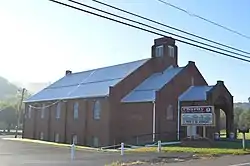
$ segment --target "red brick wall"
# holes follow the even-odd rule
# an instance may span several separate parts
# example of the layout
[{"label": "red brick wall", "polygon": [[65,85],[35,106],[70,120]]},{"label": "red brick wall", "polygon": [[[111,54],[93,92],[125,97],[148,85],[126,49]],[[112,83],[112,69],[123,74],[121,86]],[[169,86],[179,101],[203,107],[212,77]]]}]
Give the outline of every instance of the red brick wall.
[{"label": "red brick wall", "polygon": [[[164,134],[160,135],[162,140],[176,140],[177,136],[178,106],[178,97],[184,92],[191,86],[191,79],[193,76],[194,80],[194,85],[207,85],[207,84],[195,65],[196,64],[190,63],[173,79],[167,84],[157,93],[156,104],[156,117],[157,121],[156,126],[156,130],[158,133],[162,133]],[[174,116],[173,120],[167,120],[166,117],[166,113],[167,107],[171,104],[173,107],[174,113],[173,117]]]},{"label": "red brick wall", "polygon": [[[119,137],[117,141],[120,142],[124,141],[127,143],[134,144],[138,143],[151,142],[152,140],[152,129],[153,108],[153,104],[149,102],[145,103],[125,103],[121,105],[121,108],[118,113],[124,118],[120,119]],[[136,136],[138,136],[138,140],[137,138]]]},{"label": "red brick wall", "polygon": [[[61,102],[61,110],[60,119],[56,119],[56,108],[57,104],[53,105],[46,110],[44,119],[41,119],[41,110],[36,110],[32,111],[32,118],[30,119],[25,118],[24,135],[23,133],[24,138],[40,139],[40,133],[43,132],[44,134],[44,139],[50,141],[55,142],[55,134],[58,133],[59,135],[59,142],[68,143],[72,143],[72,138],[73,134],[77,136],[77,140],[78,144],[84,145],[88,145],[92,146],[93,142],[93,136],[98,137],[100,146],[108,144],[109,140],[109,104],[107,98],[100,98],[101,108],[100,120],[94,120],[93,115],[93,111],[94,103],[96,99],[89,99],[85,100],[81,99],[75,100],[67,100],[67,102]],[[73,119],[73,105],[76,100],[79,104],[78,119]],[[42,103],[35,105],[37,107],[41,107]],[[29,104],[33,105],[34,103]],[[27,102],[26,108],[28,104]]]}]

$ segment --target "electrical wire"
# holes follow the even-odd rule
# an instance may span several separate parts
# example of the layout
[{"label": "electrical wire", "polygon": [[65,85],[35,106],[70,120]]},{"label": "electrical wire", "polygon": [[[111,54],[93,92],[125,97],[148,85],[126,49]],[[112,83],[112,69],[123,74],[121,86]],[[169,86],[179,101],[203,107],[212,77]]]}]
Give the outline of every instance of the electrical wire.
[{"label": "electrical wire", "polygon": [[[127,23],[121,21],[105,16],[92,12],[79,8],[54,0],[48,0],[50,1],[61,5],[64,6],[81,11],[87,13],[91,15],[93,15],[106,19],[131,27],[147,32],[164,37],[168,37],[160,33],[150,30],[137,26]],[[182,43],[186,44],[202,49],[222,55],[236,59],[247,62],[250,62],[250,60],[242,58],[232,55],[228,54],[208,48],[195,44],[178,39],[173,39],[175,40]]]},{"label": "electrical wire", "polygon": [[168,2],[161,0],[156,0],[164,4],[172,7],[183,12],[184,12],[189,15],[193,17],[196,17],[202,20],[212,24],[219,27],[231,32],[247,39],[250,39],[250,36],[248,36],[237,31],[229,28],[220,24],[205,18],[190,12],[184,9],[174,5]]},{"label": "electrical wire", "polygon": [[212,39],[208,39],[204,37],[199,36],[195,34],[188,32],[185,31],[162,23],[148,18],[142,16],[138,14],[133,13],[125,10],[108,4],[103,2],[101,2],[97,0],[92,0],[93,2],[109,7],[114,9],[131,15],[145,20],[151,22],[168,28],[185,34],[201,39],[218,45],[231,49],[236,50],[242,53],[249,54],[250,56],[250,52],[245,51],[235,48],[234,47],[219,43],[219,42],[211,40]]},{"label": "electrical wire", "polygon": [[191,39],[187,37],[183,37],[183,36],[172,33],[158,28],[156,28],[152,26],[142,23],[141,22],[126,18],[109,12],[93,7],[79,2],[73,0],[69,0],[69,1],[82,6],[92,9],[97,11],[102,12],[106,14],[114,16],[118,18],[124,19],[124,20],[128,21],[141,25],[151,28],[158,31],[166,33],[170,35],[171,35],[187,40],[204,45],[210,47],[221,50],[222,51],[223,51],[234,54],[238,55],[245,58],[249,58],[250,60],[250,56],[243,55],[236,52],[226,50],[226,49],[221,48],[211,45],[205,43],[192,39]]}]

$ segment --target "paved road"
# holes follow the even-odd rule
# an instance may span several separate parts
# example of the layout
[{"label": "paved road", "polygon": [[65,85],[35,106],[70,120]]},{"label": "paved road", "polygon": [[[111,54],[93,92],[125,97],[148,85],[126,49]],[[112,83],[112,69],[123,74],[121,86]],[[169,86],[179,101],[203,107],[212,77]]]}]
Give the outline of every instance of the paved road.
[{"label": "paved road", "polygon": [[218,158],[212,159],[197,160],[189,161],[185,162],[185,164],[183,163],[178,163],[166,164],[166,166],[200,166],[250,166],[250,155],[246,155],[244,156],[226,156]]},{"label": "paved road", "polygon": [[113,162],[119,161],[124,162],[131,161],[129,160],[137,161],[137,159],[141,160],[145,160],[149,158],[153,157],[153,155],[150,157],[144,154],[136,154],[138,155],[131,154],[127,154],[123,156],[116,152],[101,152],[85,150],[77,150],[76,153],[75,160],[71,162],[70,155],[70,149],[66,147],[60,147],[49,145],[44,144],[32,143],[17,141],[12,141],[3,139],[2,135],[0,138],[0,165],[3,166],[104,166],[105,164],[109,164]]},{"label": "paved road", "polygon": [[[57,147],[49,145],[32,143],[13,141],[4,140],[0,138],[0,165],[3,166],[104,166],[105,164],[109,164],[116,161],[123,161],[125,162],[129,160],[137,161],[138,160],[149,160],[160,156],[164,156],[164,154],[158,154],[156,153],[148,155],[142,154],[127,154],[122,157],[119,153],[97,152],[90,151],[84,150],[80,150],[76,152],[76,157],[74,161],[70,161],[70,152],[69,148],[63,147]],[[213,159],[196,160],[184,162],[176,163],[161,164],[159,165],[174,166],[213,166],[211,165],[220,166],[250,166],[250,155],[246,156],[227,156],[219,158]],[[145,164],[147,166],[150,164]]]}]

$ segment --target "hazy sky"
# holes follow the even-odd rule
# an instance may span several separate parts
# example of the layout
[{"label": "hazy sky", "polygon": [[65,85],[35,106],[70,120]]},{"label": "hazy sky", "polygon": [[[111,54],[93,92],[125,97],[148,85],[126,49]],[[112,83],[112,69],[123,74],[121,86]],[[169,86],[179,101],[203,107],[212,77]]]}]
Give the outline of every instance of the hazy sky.
[{"label": "hazy sky", "polygon": [[[65,70],[69,69],[75,72],[110,65],[132,61],[150,57],[151,46],[154,40],[157,36],[122,25],[61,6],[45,0],[0,0],[0,54],[1,58],[0,75],[12,81],[35,82],[43,82],[54,81],[64,75]],[[176,27],[250,52],[250,40],[239,36],[186,14],[156,1],[157,0],[106,0],[105,2],[162,22]],[[235,97],[235,101],[246,101],[248,96],[250,96],[250,79],[249,75],[250,67],[250,63],[243,62],[198,49],[177,42],[179,49],[179,66],[186,65],[189,60],[193,60],[203,74],[209,84],[215,84],[217,80],[224,80],[227,87]],[[250,12],[249,8],[250,4],[250,0],[241,0],[239,4],[232,0],[212,0],[208,1],[194,0],[165,0],[214,21],[239,31],[250,36]],[[101,6],[96,4],[90,0],[82,0],[84,3],[105,9]],[[60,0],[63,2],[68,2],[65,0]]]}]

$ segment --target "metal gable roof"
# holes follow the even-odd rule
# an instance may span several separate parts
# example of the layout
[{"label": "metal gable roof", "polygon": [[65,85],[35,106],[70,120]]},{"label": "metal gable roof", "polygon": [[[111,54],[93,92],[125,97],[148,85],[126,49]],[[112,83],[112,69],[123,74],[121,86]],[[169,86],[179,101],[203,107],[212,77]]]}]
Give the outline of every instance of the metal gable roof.
[{"label": "metal gable roof", "polygon": [[122,99],[122,102],[140,102],[155,101],[155,91],[156,91],[160,89],[166,84],[172,80],[184,67],[177,67],[173,68],[171,65],[170,67],[166,69],[163,73],[155,73],[153,74],[138,86],[131,92]]},{"label": "metal gable roof", "polygon": [[139,67],[145,63],[149,59],[141,60],[108,67],[106,67],[77,73],[73,73],[65,76],[46,88],[34,95],[24,102],[30,102],[45,101],[65,99],[83,98],[94,97],[101,97],[109,95],[109,87],[115,85],[128,75],[134,71]]},{"label": "metal gable roof", "polygon": [[179,96],[179,101],[203,101],[207,99],[207,97],[206,92],[210,91],[213,87],[214,86],[193,86],[189,87],[183,94]]}]

